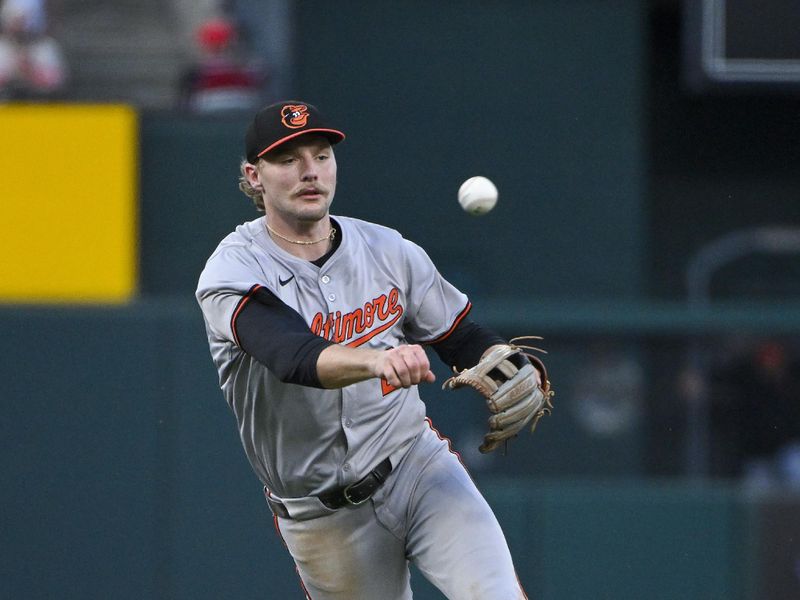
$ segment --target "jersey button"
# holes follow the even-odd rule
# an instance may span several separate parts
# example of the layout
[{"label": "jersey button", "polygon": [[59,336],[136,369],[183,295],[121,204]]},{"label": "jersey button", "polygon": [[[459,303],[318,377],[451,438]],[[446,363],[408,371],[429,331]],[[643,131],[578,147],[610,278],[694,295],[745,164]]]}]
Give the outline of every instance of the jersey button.
[{"label": "jersey button", "polygon": [[353,422],[350,418],[349,418],[345,420],[345,427],[349,428],[352,426]]},{"label": "jersey button", "polygon": [[330,282],[330,278],[328,275],[324,275],[321,277],[321,281],[326,284]]},{"label": "jersey button", "polygon": [[336,298],[335,294],[332,293],[327,296],[329,297],[327,297],[329,301],[334,301]]},{"label": "jersey button", "polygon": [[343,471],[347,472],[348,471],[349,471],[351,467],[349,463],[344,463],[342,467]]}]

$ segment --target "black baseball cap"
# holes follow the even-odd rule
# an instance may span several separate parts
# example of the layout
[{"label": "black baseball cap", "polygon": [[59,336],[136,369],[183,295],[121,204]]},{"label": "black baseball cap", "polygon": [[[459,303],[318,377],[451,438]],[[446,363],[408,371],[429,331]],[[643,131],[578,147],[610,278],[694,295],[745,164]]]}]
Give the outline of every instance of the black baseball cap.
[{"label": "black baseball cap", "polygon": [[331,144],[335,144],[345,139],[345,134],[337,129],[331,128],[327,123],[316,107],[306,102],[294,100],[287,100],[264,107],[255,116],[247,130],[245,138],[245,149],[247,161],[252,164],[256,163],[260,157],[284,143],[301,135],[312,133],[318,133],[324,135],[329,139]]}]

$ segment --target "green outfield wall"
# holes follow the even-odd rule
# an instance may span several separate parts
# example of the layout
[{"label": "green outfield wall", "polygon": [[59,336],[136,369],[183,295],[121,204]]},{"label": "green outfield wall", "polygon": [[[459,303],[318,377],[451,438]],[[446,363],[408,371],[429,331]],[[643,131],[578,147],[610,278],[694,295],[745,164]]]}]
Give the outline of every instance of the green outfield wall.
[{"label": "green outfield wall", "polygon": [[[219,392],[205,342],[201,316],[193,303],[162,301],[109,308],[0,308],[0,355],[14,358],[0,363],[3,398],[0,410],[0,470],[3,474],[1,569],[5,598],[25,598],[291,598],[299,594],[291,562],[275,532],[258,483],[245,460],[233,417]],[[540,425],[537,435],[513,441],[506,456],[496,453],[488,464],[477,462],[462,440],[457,446],[505,528],[523,581],[533,597],[549,599],[578,598],[641,599],[708,598],[753,600],[766,597],[757,590],[762,577],[787,576],[800,504],[790,496],[783,497],[781,528],[760,514],[774,498],[752,496],[732,485],[690,484],[678,479],[660,481],[641,477],[641,465],[631,462],[642,450],[637,436],[598,444],[576,426],[567,401]],[[475,441],[463,432],[482,429],[485,415],[477,398],[451,398],[433,386],[422,391],[440,430],[457,439]],[[770,576],[762,562],[768,539],[785,550],[766,565],[779,574]],[[425,581],[419,581],[419,598],[437,598]],[[552,367],[560,374],[569,362],[559,356]],[[592,455],[607,451],[619,464]]]}]

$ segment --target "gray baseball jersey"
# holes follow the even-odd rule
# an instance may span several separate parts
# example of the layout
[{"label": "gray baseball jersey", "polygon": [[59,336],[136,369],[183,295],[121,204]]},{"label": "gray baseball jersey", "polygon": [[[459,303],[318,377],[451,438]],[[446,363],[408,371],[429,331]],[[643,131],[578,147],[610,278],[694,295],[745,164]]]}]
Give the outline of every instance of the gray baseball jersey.
[{"label": "gray baseball jersey", "polygon": [[205,320],[212,355],[219,374],[220,386],[237,419],[242,443],[253,469],[272,494],[283,499],[294,516],[302,516],[303,502],[292,503],[292,499],[317,495],[360,479],[381,461],[408,447],[425,426],[425,410],[416,387],[393,389],[380,379],[371,379],[339,389],[327,390],[285,383],[239,347],[232,324],[243,296],[263,285],[306,320],[311,331],[335,343],[381,349],[434,340],[449,332],[469,309],[468,298],[440,275],[424,250],[390,228],[347,217],[334,216],[342,231],[342,243],[321,268],[278,247],[267,233],[263,217],[243,224],[222,241],[209,259],[199,281],[197,295]]}]

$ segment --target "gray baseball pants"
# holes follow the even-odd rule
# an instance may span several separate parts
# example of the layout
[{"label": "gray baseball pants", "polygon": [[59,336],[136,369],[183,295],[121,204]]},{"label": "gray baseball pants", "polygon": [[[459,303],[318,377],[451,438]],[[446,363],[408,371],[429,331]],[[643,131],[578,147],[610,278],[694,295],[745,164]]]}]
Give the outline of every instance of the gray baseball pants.
[{"label": "gray baseball pants", "polygon": [[449,450],[449,443],[430,427],[426,427],[393,470],[382,487],[365,504],[340,509],[310,520],[276,519],[276,524],[295,562],[307,594],[313,600],[411,600],[409,563],[413,563],[449,600],[511,600],[527,598],[517,578],[505,537],[492,511],[456,455]]}]

